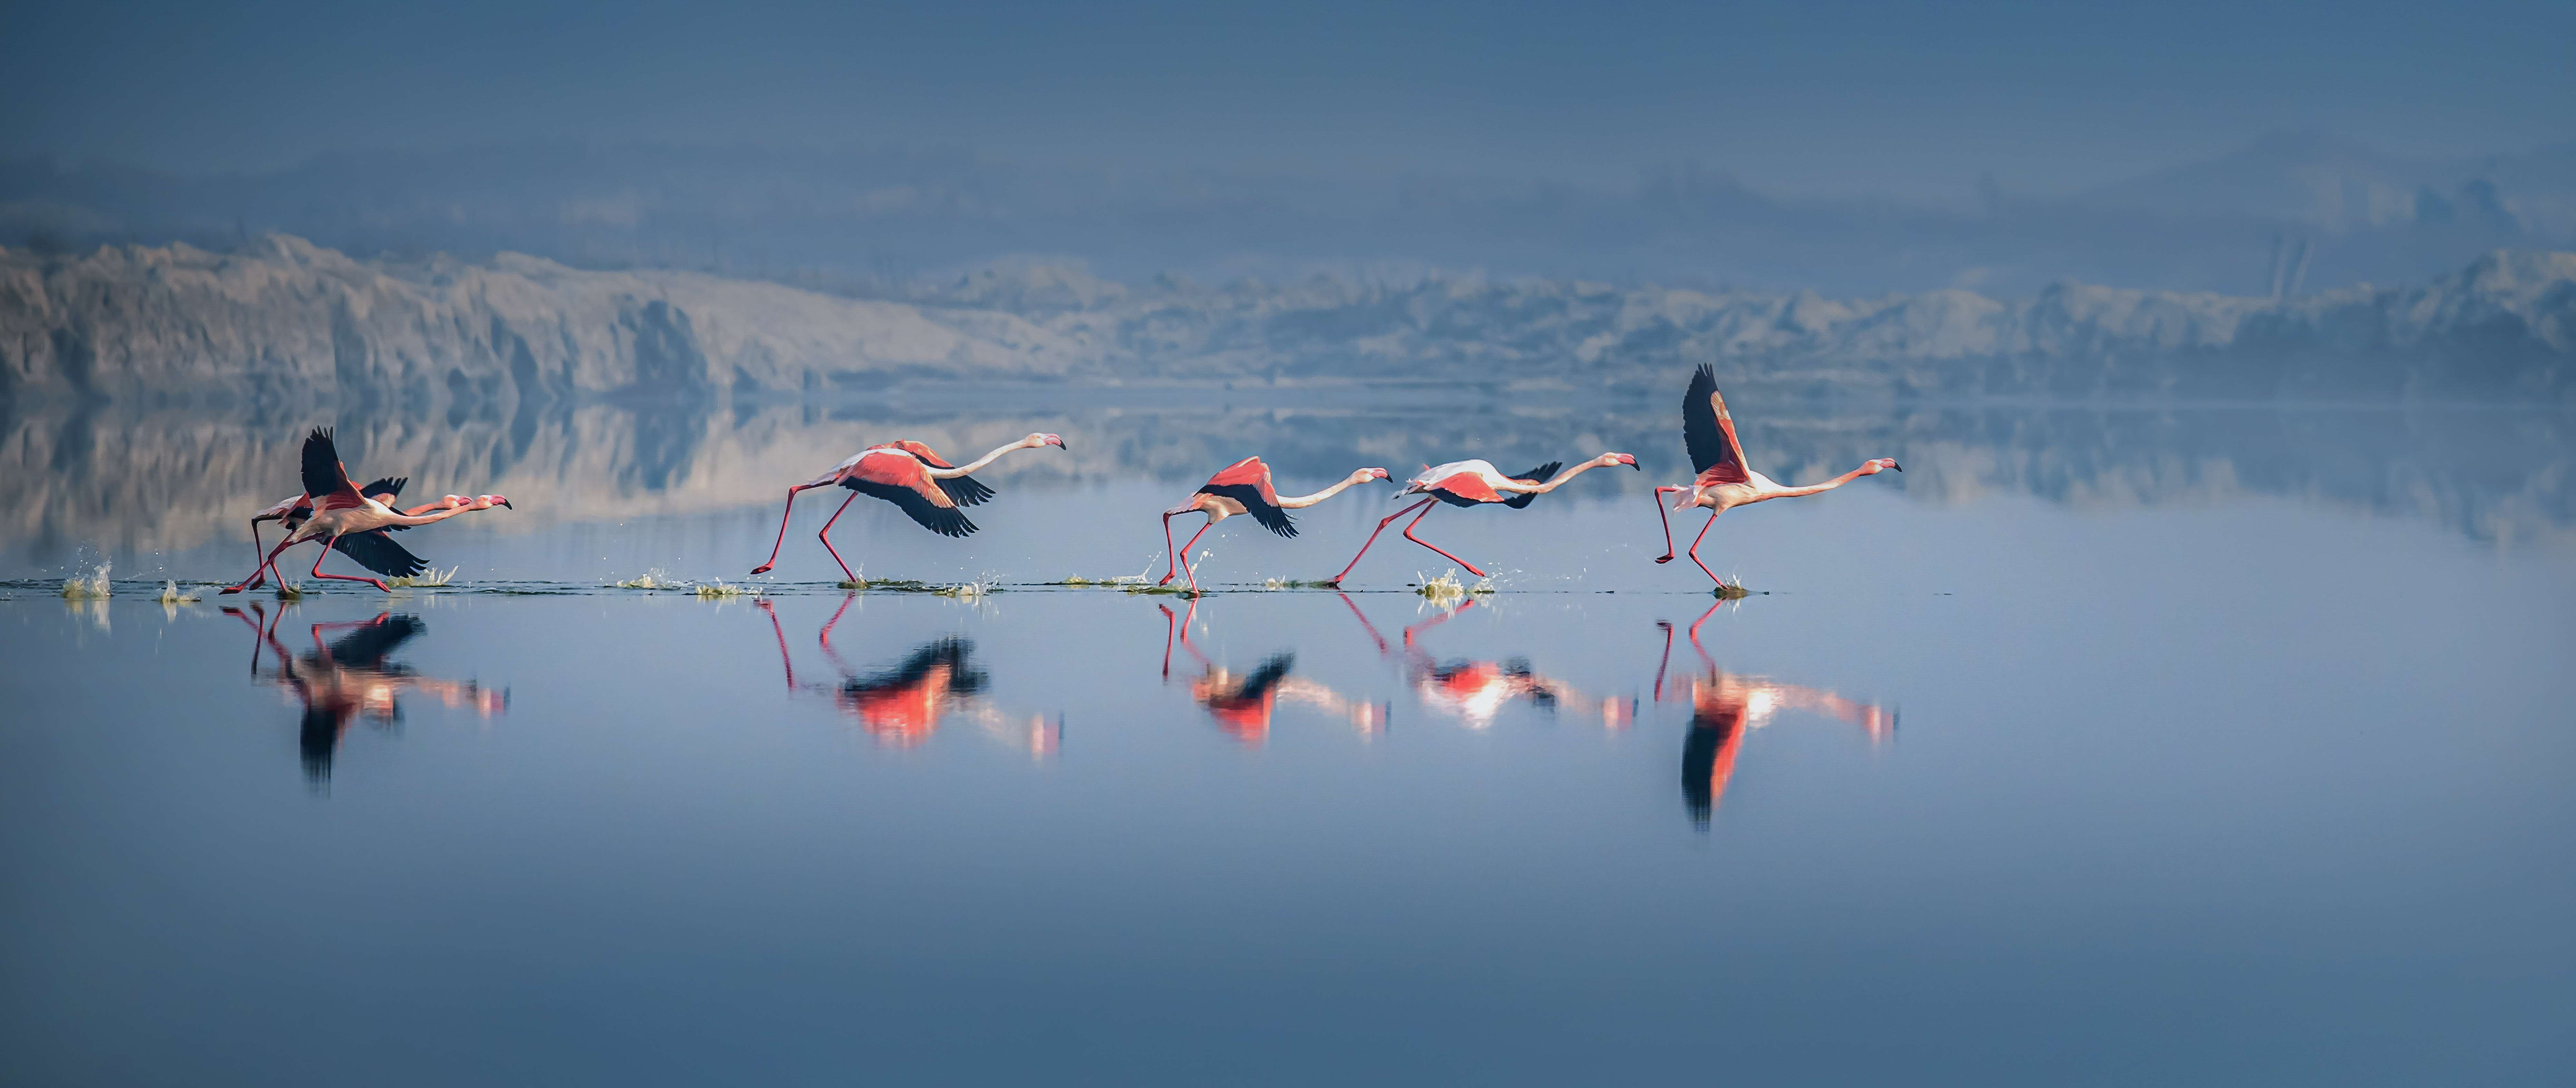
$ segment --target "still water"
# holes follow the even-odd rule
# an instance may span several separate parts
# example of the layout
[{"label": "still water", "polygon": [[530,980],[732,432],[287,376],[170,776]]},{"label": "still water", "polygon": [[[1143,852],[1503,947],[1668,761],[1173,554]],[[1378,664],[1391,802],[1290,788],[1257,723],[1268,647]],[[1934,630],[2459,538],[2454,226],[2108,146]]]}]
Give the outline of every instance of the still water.
[{"label": "still water", "polygon": [[[1666,564],[1646,488],[1684,475],[1668,406],[1483,414],[1471,425],[1390,410],[1108,406],[883,416],[792,406],[664,418],[616,412],[476,421],[340,418],[353,474],[412,473],[421,492],[503,490],[520,505],[413,532],[405,542],[457,578],[446,588],[212,597],[249,568],[246,514],[293,491],[294,419],[61,415],[14,419],[0,606],[0,1047],[14,1082],[60,1084],[1625,1082],[1704,1076],[1768,1083],[2547,1083],[2575,1059],[2576,793],[2576,553],[2567,416],[2506,409],[1815,409],[1747,422],[1755,467],[1799,483],[1887,454],[1908,470],[1726,515],[1703,554],[1762,594],[1719,606],[1687,563]],[[1649,472],[1592,472],[1526,510],[1440,510],[1423,535],[1496,571],[1493,594],[1435,603],[1413,589],[1450,565],[1389,533],[1339,592],[1262,585],[1332,573],[1391,506],[1382,483],[1306,511],[1293,542],[1236,519],[1208,537],[1200,600],[1057,582],[1139,575],[1162,549],[1158,512],[1235,455],[1267,452],[1295,491],[1361,466],[1486,455],[1510,467],[1612,449],[1639,454]],[[913,436],[969,454],[1032,429],[1063,432],[1073,449],[1014,454],[963,543],[855,505],[834,537],[864,574],[989,592],[846,591],[811,533],[836,501],[809,496],[774,580],[741,577],[766,554],[780,491],[870,441]],[[116,595],[66,602],[60,583],[104,562]],[[676,591],[612,588],[655,568]],[[697,596],[717,578],[761,596]],[[164,581],[206,601],[159,604]]]}]

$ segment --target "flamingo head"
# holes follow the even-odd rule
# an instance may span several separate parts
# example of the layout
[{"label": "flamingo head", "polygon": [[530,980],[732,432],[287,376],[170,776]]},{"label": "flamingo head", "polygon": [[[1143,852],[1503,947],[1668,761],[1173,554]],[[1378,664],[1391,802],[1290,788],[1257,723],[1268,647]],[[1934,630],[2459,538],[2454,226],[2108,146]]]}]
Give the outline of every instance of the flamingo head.
[{"label": "flamingo head", "polygon": [[497,506],[502,508],[515,509],[506,497],[496,494],[485,494],[477,497],[471,505],[473,509],[480,510],[488,509]]},{"label": "flamingo head", "polygon": [[1069,449],[1060,435],[1048,433],[1033,433],[1025,441],[1033,448],[1041,446],[1054,446],[1061,449]]},{"label": "flamingo head", "polygon": [[1355,476],[1363,482],[1392,479],[1388,470],[1382,467],[1370,467],[1358,471]]},{"label": "flamingo head", "polygon": [[1633,455],[1613,452],[1603,454],[1599,460],[1601,467],[1610,467],[1623,465],[1643,471]]},{"label": "flamingo head", "polygon": [[1863,467],[1868,474],[1875,474],[1881,471],[1889,470],[1902,471],[1901,467],[1894,458],[1878,458],[1867,462]]}]

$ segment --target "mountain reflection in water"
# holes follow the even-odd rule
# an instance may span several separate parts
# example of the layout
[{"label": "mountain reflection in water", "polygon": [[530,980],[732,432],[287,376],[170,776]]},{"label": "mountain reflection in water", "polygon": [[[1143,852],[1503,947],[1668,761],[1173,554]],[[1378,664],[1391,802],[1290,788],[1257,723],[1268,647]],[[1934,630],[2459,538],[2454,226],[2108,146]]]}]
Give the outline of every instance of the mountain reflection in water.
[{"label": "mountain reflection in water", "polygon": [[[296,442],[310,425],[337,424],[345,457],[411,479],[425,492],[507,492],[527,511],[505,532],[533,531],[543,524],[734,510],[762,505],[815,462],[900,436],[947,448],[986,448],[1034,430],[1074,437],[1071,456],[996,466],[1000,485],[1126,479],[1194,483],[1208,468],[1257,451],[1286,478],[1334,479],[1354,460],[1409,464],[1437,454],[1614,448],[1636,451],[1648,472],[1614,485],[1632,491],[1686,476],[1674,399],[1508,395],[1422,409],[1417,390],[1135,394],[1135,403],[1084,406],[1039,398],[856,405],[842,403],[530,404],[505,415],[456,412],[430,419],[386,405],[231,411],[119,403],[0,407],[0,545],[45,560],[84,545],[131,549],[186,548],[229,537],[250,513],[292,485]],[[1910,469],[1896,485],[1918,499],[1952,503],[1999,491],[2076,504],[2198,504],[2240,495],[2293,497],[2438,522],[2473,538],[2507,543],[2568,540],[2576,508],[2576,421],[2559,410],[2425,406],[1984,405],[1779,401],[1744,405],[1743,441],[1782,481],[1821,477],[1867,455],[1898,456]]]}]

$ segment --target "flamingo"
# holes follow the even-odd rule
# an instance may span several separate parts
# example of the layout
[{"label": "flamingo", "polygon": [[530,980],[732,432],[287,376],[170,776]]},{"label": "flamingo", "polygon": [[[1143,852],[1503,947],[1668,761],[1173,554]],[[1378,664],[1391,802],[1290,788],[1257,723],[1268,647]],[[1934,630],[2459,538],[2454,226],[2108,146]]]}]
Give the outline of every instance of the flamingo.
[{"label": "flamingo", "polygon": [[[426,631],[418,617],[381,614],[367,621],[312,624],[313,651],[299,660],[275,638],[275,622],[255,600],[251,606],[266,625],[229,606],[222,610],[250,625],[256,633],[252,671],[257,676],[262,643],[275,651],[278,663],[272,678],[303,705],[298,744],[307,778],[318,785],[328,780],[337,745],[360,713],[389,728],[400,718],[399,696],[408,691],[431,695],[450,708],[470,708],[486,720],[506,711],[507,692],[482,687],[475,681],[450,681],[423,677],[387,659],[401,644]],[[323,630],[354,627],[352,632],[324,645]]]},{"label": "flamingo", "polygon": [[1458,563],[1480,578],[1487,572],[1413,535],[1413,528],[1427,516],[1434,501],[1465,507],[1498,503],[1515,509],[1527,507],[1537,496],[1551,491],[1575,476],[1590,469],[1620,465],[1639,468],[1634,456],[1610,451],[1557,473],[1560,463],[1551,462],[1516,476],[1505,476],[1485,460],[1466,460],[1426,467],[1393,497],[1399,499],[1418,493],[1429,496],[1384,518],[1344,570],[1325,582],[1325,586],[1338,586],[1388,524],[1407,514],[1422,511],[1401,531],[1404,537]]},{"label": "flamingo", "polygon": [[332,549],[340,550],[370,569],[403,577],[426,569],[426,563],[392,540],[386,531],[431,524],[462,513],[512,505],[503,495],[483,495],[471,500],[451,495],[441,502],[420,508],[421,513],[404,513],[361,493],[351,482],[337,453],[331,428],[316,428],[306,437],[301,454],[301,475],[307,498],[313,502],[314,510],[262,559],[261,566],[243,582],[219,591],[228,595],[259,585],[279,554],[291,546],[311,539],[327,543],[311,573],[316,579],[362,581],[388,593],[391,588],[380,578],[325,574],[320,568]]},{"label": "flamingo", "polygon": [[[1767,725],[1773,715],[1783,709],[1804,710],[1828,715],[1862,727],[1874,747],[1894,736],[1896,713],[1872,704],[1861,703],[1830,691],[1722,672],[1699,641],[1699,627],[1725,603],[1716,603],[1689,627],[1689,640],[1705,666],[1705,677],[1692,682],[1693,715],[1683,757],[1683,791],[1694,825],[1705,831],[1729,783],[1745,734]],[[1662,701],[1672,638],[1672,623],[1657,621],[1666,642],[1654,689],[1656,700]]]},{"label": "flamingo", "polygon": [[836,484],[853,492],[817,534],[850,583],[859,580],[829,541],[828,530],[860,493],[890,501],[923,527],[944,536],[962,538],[978,530],[958,507],[979,504],[992,495],[991,489],[966,477],[1012,451],[1050,446],[1067,448],[1058,434],[1034,433],[995,449],[965,466],[949,466],[919,442],[903,441],[868,447],[812,481],[790,487],[772,557],[749,573],[756,576],[773,570],[798,492]]},{"label": "flamingo", "polygon": [[[330,545],[372,570],[398,577],[419,574],[428,564],[390,541],[385,529],[339,537]],[[262,521],[278,521],[290,535],[310,517],[314,508],[311,496],[299,493],[253,515],[250,522],[258,564],[252,577],[235,589],[254,589],[264,583],[267,575],[277,573],[267,559],[259,528]],[[358,489],[359,493],[391,508],[409,478],[382,478]],[[423,504],[402,512],[415,515],[442,508],[486,502],[475,509],[488,509],[493,502],[507,503],[498,496],[485,496],[473,499],[451,494],[436,503]]]},{"label": "flamingo", "polygon": [[1903,471],[1893,458],[1875,458],[1846,474],[1818,484],[1786,488],[1748,467],[1730,415],[1718,390],[1711,365],[1703,364],[1697,369],[1683,401],[1684,435],[1696,474],[1693,485],[1655,488],[1655,500],[1667,541],[1667,552],[1655,561],[1661,565],[1675,558],[1669,520],[1660,496],[1668,492],[1691,492],[1690,498],[1671,508],[1676,511],[1700,505],[1711,509],[1710,518],[1689,550],[1690,557],[1723,591],[1727,585],[1695,553],[1717,516],[1731,508],[1778,498],[1811,495],[1836,488],[1855,479],[1888,470]]},{"label": "flamingo", "polygon": [[[1305,496],[1281,497],[1276,493],[1270,468],[1258,456],[1248,457],[1216,473],[1186,501],[1162,514],[1172,566],[1157,584],[1166,586],[1177,576],[1187,575],[1190,591],[1197,593],[1193,566],[1180,562],[1181,555],[1191,550],[1208,529],[1230,516],[1250,514],[1260,525],[1282,537],[1296,537],[1298,530],[1287,511],[1313,506],[1355,485],[1392,478],[1386,469],[1379,467],[1362,468],[1323,490]],[[1173,550],[1169,520],[1192,511],[1203,512],[1208,520],[1186,546]]]},{"label": "flamingo", "polygon": [[[1383,730],[1391,709],[1385,704],[1349,699],[1325,684],[1291,673],[1297,656],[1288,650],[1273,654],[1250,674],[1237,674],[1209,660],[1188,637],[1198,603],[1191,601],[1187,615],[1177,621],[1178,643],[1202,664],[1202,675],[1190,683],[1192,699],[1202,705],[1225,731],[1247,745],[1257,747],[1266,740],[1277,704],[1282,700],[1307,704],[1348,719],[1364,737]],[[1170,676],[1170,653],[1176,621],[1171,608],[1158,605],[1167,619],[1167,643],[1162,672],[1167,682]]]}]

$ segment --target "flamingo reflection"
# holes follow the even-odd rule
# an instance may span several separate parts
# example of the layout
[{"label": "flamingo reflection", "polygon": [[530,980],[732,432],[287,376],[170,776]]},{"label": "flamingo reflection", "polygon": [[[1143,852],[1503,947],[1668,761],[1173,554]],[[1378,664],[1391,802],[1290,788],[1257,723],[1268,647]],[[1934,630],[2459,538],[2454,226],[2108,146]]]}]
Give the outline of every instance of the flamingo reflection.
[{"label": "flamingo reflection", "polygon": [[[1592,696],[1568,683],[1536,673],[1526,658],[1438,661],[1419,647],[1422,634],[1477,606],[1473,599],[1406,628],[1400,634],[1406,674],[1425,707],[1456,719],[1473,729],[1487,729],[1507,705],[1524,700],[1553,714],[1572,712],[1585,717],[1597,717],[1606,728],[1624,728],[1634,722],[1637,701],[1632,698]],[[1346,595],[1344,599],[1386,656],[1398,656]]]},{"label": "flamingo reflection", "polygon": [[[246,623],[257,633],[250,671],[258,676],[263,648],[274,651],[277,663],[270,677],[304,706],[298,743],[305,774],[316,786],[328,781],[338,743],[361,715],[389,730],[402,718],[398,697],[407,692],[429,695],[450,708],[471,709],[486,720],[506,710],[507,692],[485,688],[474,682],[425,678],[388,659],[400,645],[424,632],[426,625],[415,616],[382,614],[365,621],[310,624],[314,650],[299,657],[276,639],[275,628],[284,610],[272,619],[260,603],[250,602],[251,616],[232,606],[222,610]],[[349,631],[326,645],[322,639],[325,629]]]},{"label": "flamingo reflection", "polygon": [[1274,654],[1249,673],[1238,674],[1208,659],[1190,639],[1197,603],[1194,598],[1179,619],[1168,606],[1159,606],[1167,621],[1167,640],[1162,672],[1167,682],[1171,673],[1171,651],[1176,630],[1179,645],[1201,663],[1201,675],[1190,682],[1192,696],[1226,732],[1252,747],[1266,741],[1277,704],[1282,700],[1310,706],[1349,721],[1362,736],[1370,736],[1385,730],[1389,708],[1385,704],[1347,698],[1326,684],[1292,673],[1296,655],[1288,650]]},{"label": "flamingo reflection", "polygon": [[[1699,640],[1699,628],[1726,603],[1721,601],[1702,614],[1688,629],[1689,642],[1704,664],[1704,675],[1691,681],[1693,716],[1683,755],[1682,787],[1693,824],[1705,831],[1728,785],[1744,738],[1751,730],[1765,727],[1776,713],[1784,709],[1818,713],[1863,727],[1873,747],[1893,737],[1897,715],[1891,710],[1853,700],[1830,691],[1723,672],[1709,656]],[[1655,684],[1655,700],[1663,701],[1673,630],[1671,622],[1657,621],[1666,641]]]},{"label": "flamingo reflection", "polygon": [[837,684],[799,684],[782,628],[769,601],[756,602],[772,621],[789,691],[828,691],[837,707],[879,742],[904,749],[921,745],[952,715],[975,722],[985,733],[1039,757],[1053,753],[1060,745],[1063,722],[1040,715],[1014,715],[993,706],[982,697],[990,676],[974,664],[974,644],[955,635],[925,642],[893,666],[862,676],[841,659],[831,641],[831,633],[858,595],[850,594],[818,633],[820,648],[843,676]]}]

